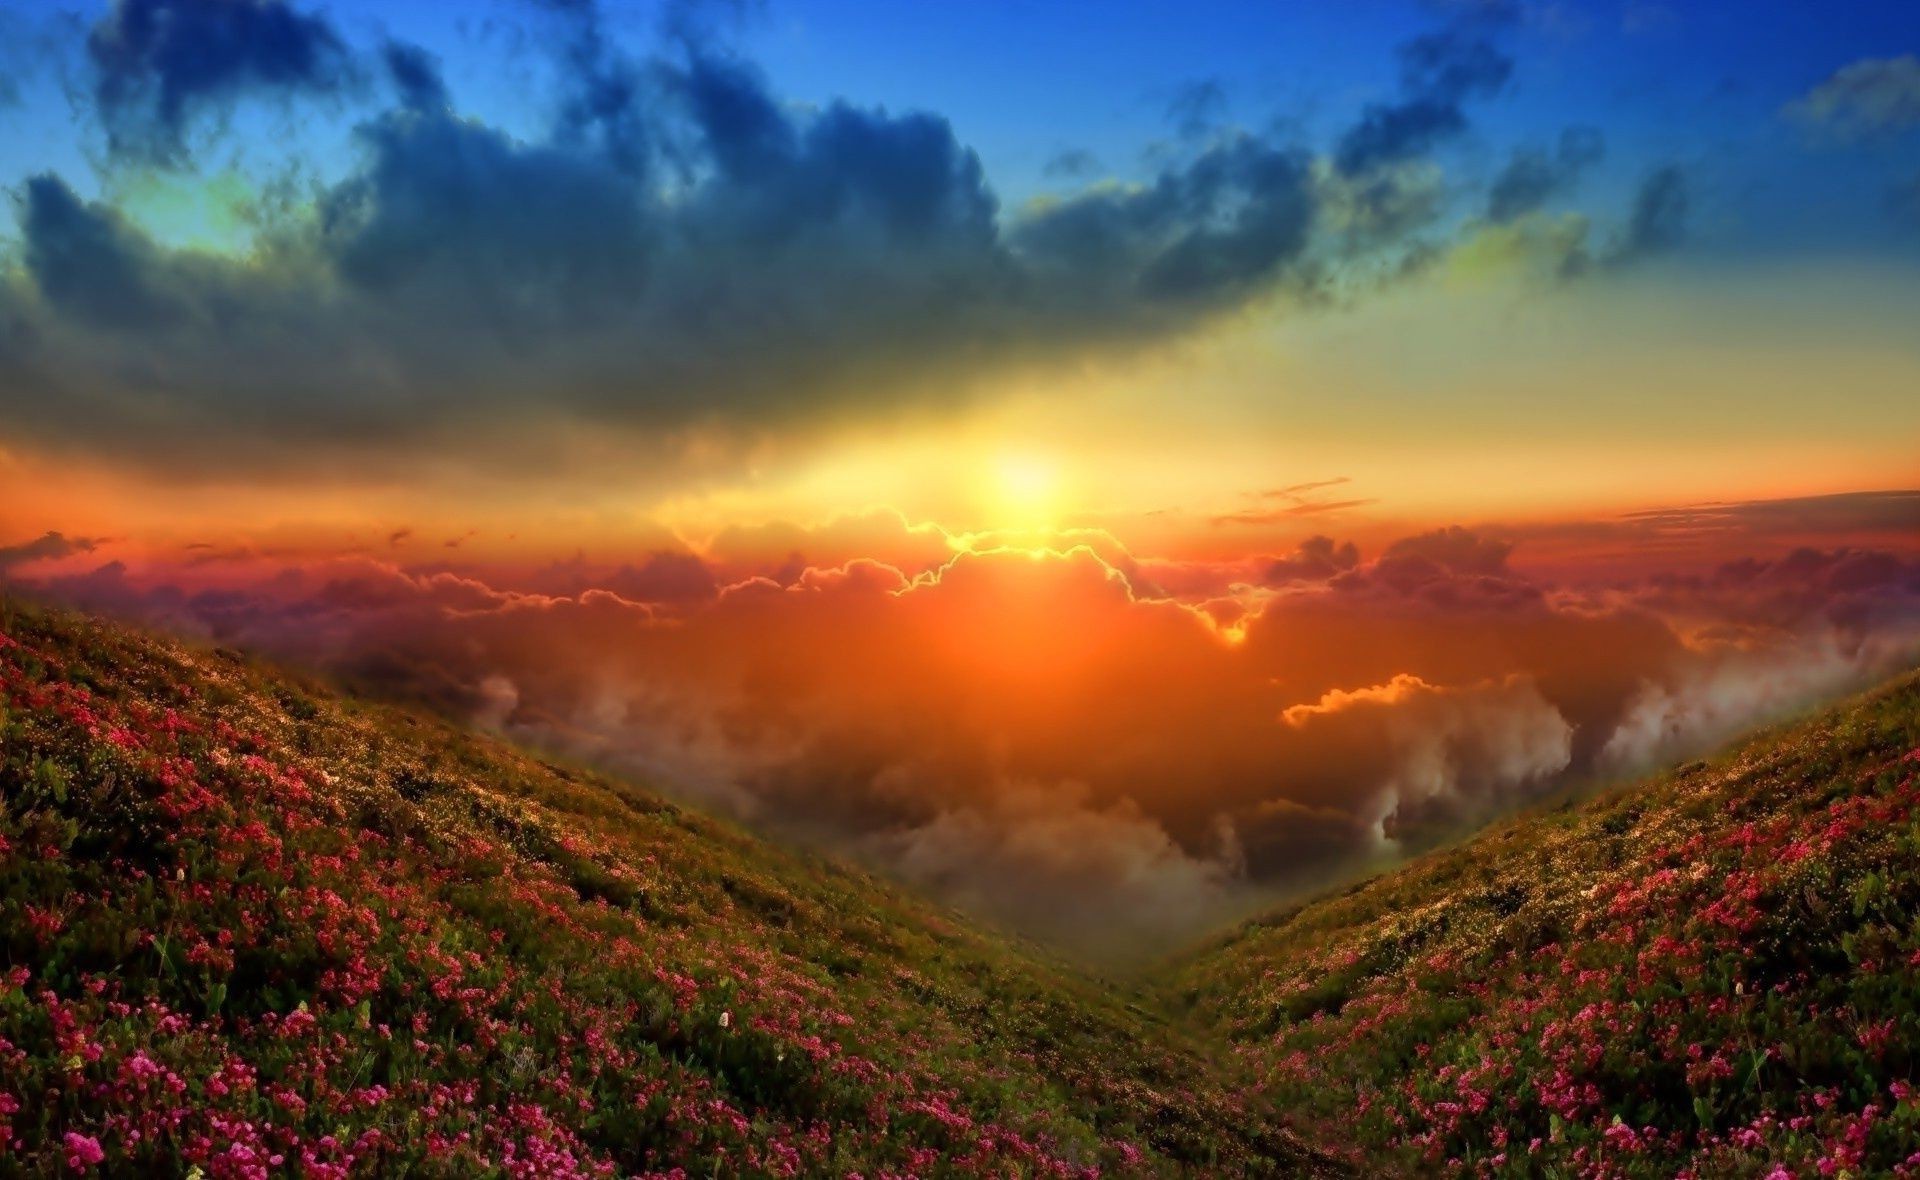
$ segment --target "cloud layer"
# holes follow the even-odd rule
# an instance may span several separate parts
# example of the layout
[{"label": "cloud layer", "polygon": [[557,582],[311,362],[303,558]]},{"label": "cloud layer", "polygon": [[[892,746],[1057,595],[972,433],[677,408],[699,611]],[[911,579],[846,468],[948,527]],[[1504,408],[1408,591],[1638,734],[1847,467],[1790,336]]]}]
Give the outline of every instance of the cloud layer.
[{"label": "cloud layer", "polygon": [[[1460,527],[1409,536],[1371,556],[1321,537],[1291,553],[1207,570],[1137,558],[1109,538],[1051,549],[936,550],[895,517],[816,529],[773,530],[700,553],[672,551],[611,567],[578,562],[527,571],[407,567],[359,556],[286,568],[252,559],[134,572],[117,563],[59,575],[66,542],[40,540],[14,570],[46,593],[274,653],[627,772],[642,774],[762,826],[841,849],[1028,931],[1092,952],[1122,954],[1159,949],[1242,907],[1423,846],[1548,791],[1700,751],[1743,727],[1882,676],[1920,652],[1920,561],[1844,547],[1730,562],[1709,572],[1547,585],[1514,568],[1512,544]],[[891,556],[808,560],[855,544]]]}]

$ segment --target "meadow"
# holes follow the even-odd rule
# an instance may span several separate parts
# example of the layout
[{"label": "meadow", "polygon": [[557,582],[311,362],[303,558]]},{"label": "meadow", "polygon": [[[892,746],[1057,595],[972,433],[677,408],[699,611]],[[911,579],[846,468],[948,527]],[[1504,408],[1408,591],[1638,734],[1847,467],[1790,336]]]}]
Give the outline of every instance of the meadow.
[{"label": "meadow", "polygon": [[5,601],[0,628],[0,1174],[568,1176],[1366,1175],[1798,1177],[1920,1174],[1920,675],[1640,783],[1527,813],[1382,875],[1243,924],[1137,980],[1113,981],[830,859],[780,847],[633,786],[407,709],[355,698],[235,652],[179,643],[69,612]]},{"label": "meadow", "polygon": [[637,788],[533,756],[425,716],[347,698],[225,652],[190,648],[75,615],[6,603],[0,627],[0,1173],[202,1176],[1017,1175],[1333,1172],[1194,1037],[1156,1012],[1150,997],[1096,980],[843,866],[777,848]]},{"label": "meadow", "polygon": [[1283,1109],[1321,1119],[1326,1139],[1411,1171],[1480,1176],[1761,1177],[1920,1176],[1920,680],[1911,674],[1812,720],[1759,734],[1716,757],[1586,800],[1520,816],[1390,873],[1244,926],[1177,966],[1170,983],[1187,1009],[1233,1042],[1237,1066],[1255,1069],[1262,1093]]}]

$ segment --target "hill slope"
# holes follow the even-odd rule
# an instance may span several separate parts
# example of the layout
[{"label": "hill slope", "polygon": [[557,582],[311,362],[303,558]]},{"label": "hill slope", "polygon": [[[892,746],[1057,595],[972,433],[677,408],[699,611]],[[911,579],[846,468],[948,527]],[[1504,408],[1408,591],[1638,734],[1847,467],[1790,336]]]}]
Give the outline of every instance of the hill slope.
[{"label": "hill slope", "polygon": [[[1167,992],[1190,1020],[1169,1023],[1152,997],[1113,989],[835,863],[782,850],[645,793],[413,714],[348,699],[246,661],[0,600],[0,1175],[70,1171],[206,1175],[949,1175],[1468,1173],[1557,1176],[1920,1175],[1920,677],[1605,798],[1518,818],[1396,871],[1242,927],[1168,969]],[[1347,1169],[1294,1137],[1293,1121],[1351,1149]]]},{"label": "hill slope", "polygon": [[836,865],[780,851],[648,795],[410,714],[340,699],[220,653],[202,653],[92,621],[0,601],[0,1174],[80,1170],[216,1176],[414,1174],[1079,1174],[1326,1170],[1195,1045],[1133,1001]]},{"label": "hill slope", "polygon": [[1273,1102],[1321,1118],[1377,1166],[1397,1158],[1420,1170],[1513,1175],[1677,1176],[1920,1175],[1920,677],[1909,677],[1804,725],[1759,736],[1733,751],[1586,804],[1528,816],[1336,895],[1249,924],[1178,966],[1173,983],[1194,1013],[1232,1038]]}]

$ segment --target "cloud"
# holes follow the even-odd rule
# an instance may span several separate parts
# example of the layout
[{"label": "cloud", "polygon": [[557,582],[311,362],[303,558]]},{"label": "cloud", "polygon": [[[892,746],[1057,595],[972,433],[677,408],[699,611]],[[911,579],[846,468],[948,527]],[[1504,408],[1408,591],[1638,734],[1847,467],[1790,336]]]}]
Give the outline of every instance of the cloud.
[{"label": "cloud", "polygon": [[1890,186],[1885,195],[1885,206],[1889,215],[1902,226],[1911,229],[1920,229],[1920,172],[1901,180]]},{"label": "cloud", "polygon": [[[640,69],[621,51],[607,30],[601,6],[594,0],[530,0],[533,6],[556,15],[564,29],[560,47],[563,87],[554,138],[559,146],[593,151],[623,172],[638,176],[647,171],[657,147],[655,129],[649,122],[644,105],[650,91]],[[683,13],[691,5],[669,5]],[[681,31],[691,33],[690,24]]]},{"label": "cloud", "polygon": [[1724,658],[1687,669],[1669,681],[1648,681],[1639,691],[1600,754],[1601,766],[1617,774],[1635,773],[1707,749],[1751,727],[1757,719],[1780,717],[1858,685],[1862,675],[1857,653],[1848,653],[1830,633],[1801,640],[1786,648],[1731,652]]},{"label": "cloud", "polygon": [[1911,54],[1898,57],[1863,59],[1844,66],[1787,108],[1788,115],[1806,124],[1846,137],[1896,133],[1920,126],[1920,59]]},{"label": "cloud", "polygon": [[42,441],[107,451],[133,463],[251,462],[280,471],[293,462],[392,461],[458,422],[462,456],[540,464],[593,428],[659,441],[693,428],[749,435],[882,403],[957,397],[990,371],[1163,342],[1269,295],[1298,275],[1316,209],[1303,155],[1249,135],[1208,144],[1139,187],[1100,186],[1004,217],[977,158],[935,114],[890,114],[837,103],[807,113],[776,102],[752,67],[696,49],[630,78],[649,85],[646,136],[610,143],[606,114],[565,118],[552,139],[525,141],[450,112],[431,69],[416,53],[389,45],[386,58],[404,103],[359,125],[360,167],[320,193],[313,216],[276,227],[263,247],[243,256],[170,249],[50,174],[31,179],[20,202],[25,268],[0,282],[0,361],[23,388],[17,429]]},{"label": "cloud", "polygon": [[931,522],[911,522],[894,509],[837,514],[828,520],[802,525],[782,521],[729,526],[705,541],[701,548],[724,580],[737,581],[755,575],[768,575],[781,585],[792,585],[806,568],[833,568],[866,558],[879,558],[912,575],[929,572],[951,560],[956,550],[954,537]]},{"label": "cloud", "polygon": [[1595,260],[1590,221],[1580,213],[1549,214],[1534,210],[1505,221],[1479,221],[1470,223],[1461,238],[1445,256],[1445,274],[1452,279],[1469,282],[1515,274],[1551,282],[1565,282],[1593,272]]},{"label": "cloud", "polygon": [[[1636,190],[1625,221],[1611,241],[1595,246],[1589,217],[1575,211],[1549,215],[1538,208],[1554,190],[1571,181],[1581,168],[1546,162],[1523,151],[1515,156],[1490,193],[1486,219],[1470,221],[1445,259],[1449,276],[1468,280],[1515,271],[1554,281],[1567,281],[1591,274],[1620,269],[1681,247],[1687,238],[1692,189],[1686,173],[1678,165],[1665,165],[1648,174]],[[1574,159],[1585,149],[1575,148]]]},{"label": "cloud", "polygon": [[179,162],[185,153],[184,138],[192,118],[218,112],[239,98],[255,94],[337,93],[346,85],[349,56],[343,41],[322,17],[307,15],[280,0],[118,0],[90,33],[86,48],[95,73],[95,99],[114,151],[152,162]]},{"label": "cloud", "polygon": [[449,108],[451,100],[441,75],[438,60],[418,46],[390,41],[382,48],[381,53],[390,79],[399,96],[402,106],[409,110],[430,112]]},{"label": "cloud", "polygon": [[1513,71],[1513,60],[1494,45],[1482,21],[1470,21],[1408,41],[1399,48],[1401,72],[1399,100],[1367,106],[1359,122],[1342,135],[1334,156],[1342,172],[1357,174],[1422,155],[1441,142],[1466,130],[1468,123],[1463,107],[1467,100],[1496,94],[1506,85]]},{"label": "cloud", "polygon": [[1396,278],[1418,273],[1434,255],[1436,248],[1416,235],[1443,216],[1449,197],[1445,175],[1431,159],[1433,151],[1468,131],[1467,102],[1500,93],[1513,75],[1514,60],[1496,45],[1496,38],[1513,20],[1516,13],[1504,4],[1459,6],[1447,27],[1403,42],[1398,48],[1400,75],[1396,99],[1366,105],[1358,121],[1339,136],[1319,185],[1324,219],[1346,258],[1387,263],[1387,275]]},{"label": "cloud", "polygon": [[[18,194],[20,266],[0,269],[0,376],[16,394],[8,427],[15,443],[170,471],[218,465],[238,476],[408,470],[422,446],[472,469],[578,470],[648,457],[660,469],[698,438],[706,455],[742,454],[762,440],[897,408],[954,403],[1008,374],[1119,359],[1189,338],[1250,309],[1321,295],[1346,267],[1405,274],[1448,199],[1444,174],[1423,154],[1463,124],[1462,104],[1504,88],[1513,63],[1493,42],[1506,18],[1483,10],[1402,45],[1399,97],[1369,110],[1326,160],[1279,136],[1218,128],[1170,147],[1138,181],[1094,180],[1005,209],[977,156],[938,113],[787,103],[698,16],[681,14],[649,57],[622,47],[595,3],[534,4],[535,42],[558,62],[550,126],[519,135],[458,113],[432,57],[416,46],[380,39],[355,54],[318,15],[268,0],[126,0],[93,30],[102,108],[125,141],[176,154],[188,125],[250,95],[355,91],[354,161],[315,186],[312,204],[262,217],[246,251],[178,250],[55,174],[33,176]],[[1686,201],[1676,175],[1646,191],[1622,251],[1641,255],[1676,240]],[[1181,94],[1181,112],[1217,125],[1218,91],[1202,85]],[[1519,207],[1544,181],[1515,176],[1501,207]],[[1575,169],[1588,151],[1573,134],[1551,166]]]},{"label": "cloud", "polygon": [[641,565],[624,564],[598,582],[598,586],[633,601],[653,603],[681,603],[712,599],[719,593],[719,585],[711,569],[697,555],[664,550],[651,554]]},{"label": "cloud", "polygon": [[1191,80],[1177,87],[1166,103],[1165,116],[1180,136],[1191,139],[1203,137],[1218,126],[1225,115],[1227,106],[1227,93],[1222,81],[1213,78]]},{"label": "cloud", "polygon": [[1755,536],[1771,536],[1821,533],[1844,534],[1868,531],[1909,535],[1920,526],[1920,490],[1888,490],[1839,493],[1829,495],[1695,504],[1644,510],[1624,514],[1622,520],[1632,525],[1669,533],[1737,532]]},{"label": "cloud", "polygon": [[187,310],[163,280],[160,251],[113,209],[86,204],[63,182],[45,175],[30,178],[26,184],[21,218],[25,245],[24,262],[38,292],[57,309],[82,324],[105,329],[146,330],[166,328]]},{"label": "cloud", "polygon": [[1128,800],[1104,807],[1089,804],[1084,787],[1068,784],[1009,784],[984,803],[944,810],[922,825],[878,834],[863,844],[865,856],[890,866],[903,879],[952,899],[954,903],[1051,942],[1097,956],[1137,957],[1142,946],[1157,947],[1187,941],[1247,893],[1237,842],[1229,825],[1221,825],[1215,849],[1197,854],[1172,841],[1163,827]]},{"label": "cloud", "polygon": [[1260,493],[1263,498],[1278,498],[1293,499],[1314,491],[1350,483],[1352,478],[1343,476],[1294,484]]},{"label": "cloud", "polygon": [[1240,304],[1268,289],[1305,251],[1316,208],[1304,155],[1242,134],[1213,145],[1185,165],[1163,172],[1152,185],[1138,188],[1101,187],[1035,209],[1014,223],[1009,243],[1029,268],[1029,285],[1049,293],[1053,317],[1066,327],[1097,336],[1128,329],[1161,335],[1172,326]]},{"label": "cloud", "polygon": [[1646,177],[1637,192],[1623,236],[1612,257],[1615,262],[1626,262],[1674,249],[1684,240],[1691,201],[1688,182],[1684,172],[1676,166],[1669,165],[1658,169]]},{"label": "cloud", "polygon": [[58,531],[49,531],[31,541],[0,547],[0,573],[16,566],[42,561],[55,560],[76,554],[93,552],[103,541],[99,538],[83,537],[69,537]]},{"label": "cloud", "polygon": [[1376,503],[1372,498],[1325,499],[1314,493],[1351,482],[1347,476],[1303,483],[1257,493],[1262,501],[1283,501],[1285,506],[1263,507],[1216,515],[1208,520],[1215,527],[1233,525],[1264,525],[1306,516],[1337,512]]},{"label": "cloud", "polygon": [[1352,748],[1359,766],[1378,760],[1360,754],[1360,748],[1385,739],[1390,751],[1387,770],[1374,785],[1375,794],[1356,809],[1380,842],[1430,840],[1463,823],[1481,819],[1549,781],[1573,761],[1572,727],[1526,675],[1455,687],[1435,686],[1414,675],[1402,674],[1381,685],[1325,693],[1318,701],[1291,706],[1280,715],[1287,725],[1301,731],[1347,730],[1322,739]]},{"label": "cloud", "polygon": [[1371,497],[1339,500],[1304,500],[1282,508],[1245,510],[1211,517],[1208,522],[1214,526],[1233,525],[1255,525],[1268,524],[1304,516],[1331,513],[1374,504],[1379,502]]},{"label": "cloud", "polygon": [[1562,132],[1556,149],[1551,153],[1538,146],[1517,148],[1490,187],[1485,215],[1488,221],[1498,224],[1508,223],[1539,208],[1550,199],[1570,187],[1584,170],[1600,160],[1604,154],[1604,138],[1598,130],[1590,127],[1574,127]]},{"label": "cloud", "polygon": [[1405,537],[1368,559],[1354,544],[1316,536],[1286,556],[1219,566],[1136,558],[1110,537],[1064,548],[953,550],[945,533],[875,513],[814,526],[763,526],[625,563],[563,562],[543,570],[408,568],[363,556],[287,565],[265,557],[133,572],[122,564],[28,579],[43,593],[276,655],[654,781],[768,829],[844,851],[1029,931],[1087,949],[1153,951],[1252,901],[1431,844],[1482,818],[1568,784],[1700,750],[1739,728],[1883,675],[1920,654],[1920,561],[1891,552],[1827,547],[1727,563],[1708,572],[1545,586],[1516,568],[1511,541],[1460,527]]},{"label": "cloud", "polygon": [[1380,560],[1383,566],[1391,568],[1415,564],[1438,567],[1454,573],[1495,576],[1508,573],[1507,561],[1513,545],[1458,526],[1448,527],[1395,541],[1387,549]]},{"label": "cloud", "polygon": [[1076,148],[1064,148],[1050,156],[1043,168],[1043,174],[1051,179],[1083,179],[1099,171],[1100,165],[1096,156],[1088,150]]},{"label": "cloud", "polygon": [[1263,582],[1268,585],[1279,585],[1297,582],[1327,582],[1337,575],[1354,569],[1359,563],[1359,550],[1352,541],[1341,543],[1323,535],[1317,535],[1302,541],[1294,553],[1274,560],[1266,567]]}]

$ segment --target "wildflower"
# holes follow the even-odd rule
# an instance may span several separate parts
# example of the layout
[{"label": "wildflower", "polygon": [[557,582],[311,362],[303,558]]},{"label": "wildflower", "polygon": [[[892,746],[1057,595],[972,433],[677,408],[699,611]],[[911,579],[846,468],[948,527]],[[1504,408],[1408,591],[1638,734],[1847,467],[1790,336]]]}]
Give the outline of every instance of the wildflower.
[{"label": "wildflower", "polygon": [[101,1163],[106,1156],[97,1138],[68,1131],[64,1136],[65,1161],[69,1170],[77,1172],[86,1171]]}]

